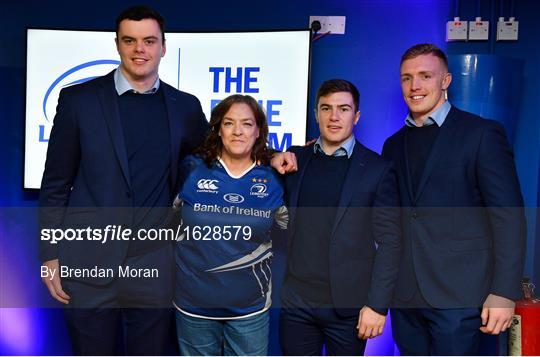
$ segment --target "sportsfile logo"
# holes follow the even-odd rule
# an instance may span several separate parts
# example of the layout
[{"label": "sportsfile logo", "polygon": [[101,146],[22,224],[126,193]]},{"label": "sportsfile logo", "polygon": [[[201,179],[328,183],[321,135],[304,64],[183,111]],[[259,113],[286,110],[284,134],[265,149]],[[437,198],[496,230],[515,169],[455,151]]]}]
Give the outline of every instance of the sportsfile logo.
[{"label": "sportsfile logo", "polygon": [[220,181],[213,179],[200,179],[197,183],[197,188],[198,188],[197,192],[216,193],[217,193],[219,188],[217,185]]},{"label": "sportsfile logo", "polygon": [[48,138],[52,124],[60,91],[61,89],[88,81],[104,74],[118,66],[120,62],[117,60],[103,59],[82,63],[69,69],[56,78],[49,86],[45,92],[41,104],[41,109],[45,124],[39,124],[39,142],[48,142]]}]

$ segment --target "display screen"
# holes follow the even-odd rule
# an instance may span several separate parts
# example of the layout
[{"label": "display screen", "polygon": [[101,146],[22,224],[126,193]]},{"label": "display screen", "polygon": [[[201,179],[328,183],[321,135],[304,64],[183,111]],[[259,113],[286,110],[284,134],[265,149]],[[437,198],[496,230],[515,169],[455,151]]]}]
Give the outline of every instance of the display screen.
[{"label": "display screen", "polygon": [[[200,100],[205,115],[209,120],[211,109],[222,99],[232,94],[249,94],[258,100],[266,111],[270,128],[269,145],[278,150],[285,150],[292,145],[301,145],[305,143],[309,76],[310,30],[289,31],[190,33],[166,33],[166,51],[159,68],[160,79],[174,87],[194,95]],[[25,139],[24,189],[39,189],[41,182],[49,137],[53,123],[60,89],[107,74],[119,66],[119,57],[116,49],[114,32],[28,29],[27,34],[26,108]]]}]

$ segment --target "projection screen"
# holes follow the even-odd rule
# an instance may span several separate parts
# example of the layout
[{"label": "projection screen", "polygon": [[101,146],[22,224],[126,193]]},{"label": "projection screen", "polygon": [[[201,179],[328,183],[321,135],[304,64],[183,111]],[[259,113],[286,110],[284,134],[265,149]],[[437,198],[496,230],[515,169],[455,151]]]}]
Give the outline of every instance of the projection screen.
[{"label": "projection screen", "polygon": [[[270,127],[269,145],[278,150],[285,150],[292,145],[301,145],[305,143],[310,59],[310,30],[288,31],[193,33],[166,33],[166,53],[160,64],[160,79],[181,90],[197,96],[208,119],[211,110],[221,99],[236,93],[253,95],[266,110]],[[26,110],[25,133],[24,189],[39,189],[42,177],[49,137],[53,122],[60,89],[104,75],[117,68],[120,59],[115,48],[115,32],[27,29]]]}]

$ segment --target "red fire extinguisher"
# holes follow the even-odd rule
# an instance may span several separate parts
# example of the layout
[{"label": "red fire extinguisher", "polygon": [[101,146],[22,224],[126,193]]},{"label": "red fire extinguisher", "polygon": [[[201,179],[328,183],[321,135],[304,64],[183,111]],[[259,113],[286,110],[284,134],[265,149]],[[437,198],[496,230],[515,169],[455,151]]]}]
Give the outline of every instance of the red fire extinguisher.
[{"label": "red fire extinguisher", "polygon": [[534,298],[534,284],[531,283],[528,278],[524,278],[522,284],[524,298],[516,302],[515,313],[509,333],[509,342],[508,344],[510,356],[525,356],[540,355],[540,299]]}]

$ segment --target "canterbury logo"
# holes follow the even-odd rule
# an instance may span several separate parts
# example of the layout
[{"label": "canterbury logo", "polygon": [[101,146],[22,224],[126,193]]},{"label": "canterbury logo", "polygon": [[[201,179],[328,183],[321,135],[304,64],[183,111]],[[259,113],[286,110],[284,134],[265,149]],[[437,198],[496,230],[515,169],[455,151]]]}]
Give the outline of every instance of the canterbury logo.
[{"label": "canterbury logo", "polygon": [[218,180],[206,179],[202,179],[197,182],[197,186],[199,189],[206,190],[217,190],[219,186],[215,185],[220,182]]}]

